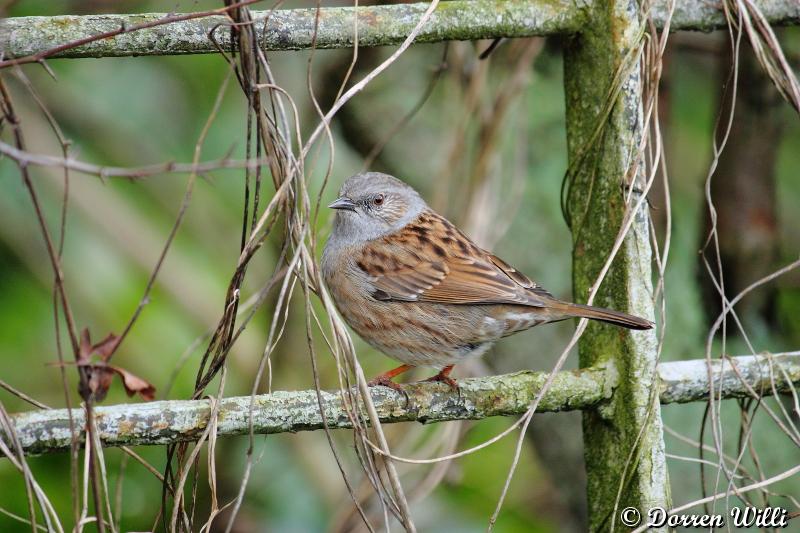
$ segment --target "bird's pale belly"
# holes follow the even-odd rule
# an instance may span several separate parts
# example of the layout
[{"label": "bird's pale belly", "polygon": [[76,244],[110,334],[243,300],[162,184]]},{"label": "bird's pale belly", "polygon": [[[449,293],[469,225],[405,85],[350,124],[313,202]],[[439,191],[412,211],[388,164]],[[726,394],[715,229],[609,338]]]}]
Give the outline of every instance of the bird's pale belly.
[{"label": "bird's pale belly", "polygon": [[457,363],[467,358],[482,355],[499,339],[514,332],[523,330],[545,321],[534,308],[504,305],[488,305],[472,306],[410,302],[377,301],[371,298],[352,297],[353,292],[334,290],[333,296],[339,310],[346,322],[369,344],[389,356],[405,364],[438,368]]},{"label": "bird's pale belly", "polygon": [[481,317],[469,317],[449,312],[447,305],[418,304],[411,302],[376,302],[376,305],[366,305],[359,309],[342,313],[350,326],[369,344],[389,356],[403,363],[415,366],[428,366],[440,368],[461,361],[466,357],[483,355],[495,341],[503,335],[495,321]]}]

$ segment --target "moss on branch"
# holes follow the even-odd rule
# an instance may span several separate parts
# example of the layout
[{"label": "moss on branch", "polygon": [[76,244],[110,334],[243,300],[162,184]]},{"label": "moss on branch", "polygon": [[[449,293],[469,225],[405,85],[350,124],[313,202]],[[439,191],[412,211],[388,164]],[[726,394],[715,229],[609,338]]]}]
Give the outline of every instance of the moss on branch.
[{"label": "moss on branch", "polygon": [[[400,393],[382,387],[372,388],[373,401],[382,421],[386,423],[410,422],[429,423],[466,419],[480,419],[492,416],[517,415],[525,412],[548,376],[540,372],[519,372],[513,374],[461,380],[461,394],[453,392],[446,385],[427,383],[407,386],[409,404]],[[98,433],[105,446],[161,444],[198,439],[208,424],[211,409],[209,400],[148,402],[96,407]],[[253,430],[259,434],[316,430],[323,428],[315,391],[282,391],[254,397]],[[587,409],[609,401],[617,386],[617,371],[594,368],[560,373],[538,407],[540,412]],[[69,414],[65,408],[12,414],[11,419],[26,454],[38,454],[68,450],[70,443]],[[784,372],[792,383],[800,384],[800,352],[789,354],[733,358],[735,366],[753,389],[771,393],[770,378],[775,378],[779,392],[789,388]],[[683,402],[704,399],[708,390],[708,374],[704,360],[662,364],[659,369],[661,402]],[[240,435],[249,432],[250,397],[234,397],[221,400],[217,427],[219,435]],[[352,425],[343,408],[340,392],[322,392],[325,417],[330,428],[348,428]],[[716,362],[713,367],[715,383],[723,383],[723,396],[730,397],[746,395],[747,391],[730,364]],[[83,410],[75,409],[73,413],[77,428],[84,425]]]},{"label": "moss on branch", "polygon": [[[578,36],[567,41],[564,57],[567,135],[570,167],[567,178],[567,207],[573,238],[573,282],[576,301],[585,303],[612,252],[616,254],[596,294],[596,304],[654,320],[648,204],[641,202],[641,191],[645,191],[644,160],[639,151],[643,136],[642,87],[639,66],[639,53],[645,21],[639,2],[632,0],[611,0],[593,5],[592,24]],[[633,507],[645,514],[654,507],[671,508],[660,411],[654,401],[658,355],[656,331],[631,331],[592,322],[579,342],[580,366],[612,365],[621,375],[612,401],[600,408],[583,411],[584,455],[586,465],[590,531],[614,531],[615,508]],[[630,219],[634,207],[639,207],[619,248],[615,248],[620,230]]]},{"label": "moss on branch", "polygon": [[[417,42],[437,42],[447,40],[471,40],[498,37],[524,37],[576,32],[582,24],[581,0],[459,0],[440,4],[417,38]],[[223,16],[210,16],[205,18],[188,20],[125,33],[67,50],[53,57],[93,57],[211,53],[218,51],[209,36],[213,30],[216,41],[225,49],[230,48],[229,20]],[[151,13],[134,15],[100,15],[14,18],[0,21],[0,47],[7,57],[19,57],[39,53],[52,47],[102,33],[152,22],[170,16],[166,14]],[[316,48],[351,48],[355,41],[355,16],[358,16],[358,41],[360,46],[394,45],[402,42],[421,18],[429,4],[418,3],[363,7],[320,8]],[[265,50],[293,50],[311,48],[317,13],[315,9],[252,11],[260,44]]]},{"label": "moss on branch", "polygon": [[[588,23],[585,15],[592,0],[456,0],[441,3],[418,37],[416,42],[436,42],[448,40],[471,40],[502,37],[523,37],[579,33]],[[213,53],[218,51],[209,37],[211,30],[222,48],[230,48],[230,37],[224,16],[209,16],[133,31],[66,50],[52,57],[100,57]],[[138,25],[152,22],[171,16],[163,13],[142,14],[23,17],[0,20],[0,48],[5,59],[17,58],[42,52],[53,47],[122,28],[131,29]],[[364,46],[391,45],[401,43],[421,17],[428,4],[416,3],[362,7],[334,7],[321,9],[316,47],[321,48],[346,48],[354,45],[354,17],[357,11],[359,45]],[[253,12],[260,43],[265,50],[292,50],[309,48],[312,43],[316,13],[313,8]],[[725,20],[718,3],[701,0],[682,0],[677,3],[671,26],[673,30],[695,30],[708,31],[725,26]],[[800,24],[800,4],[794,0],[754,0],[755,4],[772,24]],[[653,10],[655,24],[662,28],[666,20],[668,0],[656,0]]]}]

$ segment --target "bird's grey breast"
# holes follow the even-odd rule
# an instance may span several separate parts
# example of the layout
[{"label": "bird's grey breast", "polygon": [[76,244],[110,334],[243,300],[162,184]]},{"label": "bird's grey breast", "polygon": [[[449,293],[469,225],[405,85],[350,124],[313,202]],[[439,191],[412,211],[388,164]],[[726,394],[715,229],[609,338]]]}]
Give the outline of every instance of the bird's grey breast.
[{"label": "bird's grey breast", "polygon": [[337,305],[341,307],[343,300],[355,300],[371,295],[373,289],[369,276],[356,265],[356,258],[361,245],[348,243],[332,234],[324,247],[321,264],[323,278],[332,292]]}]

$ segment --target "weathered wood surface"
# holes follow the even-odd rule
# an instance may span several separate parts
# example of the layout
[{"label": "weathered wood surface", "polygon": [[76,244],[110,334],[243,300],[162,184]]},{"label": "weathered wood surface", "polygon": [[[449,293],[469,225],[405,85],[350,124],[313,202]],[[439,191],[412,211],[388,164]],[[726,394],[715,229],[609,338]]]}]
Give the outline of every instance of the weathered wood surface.
[{"label": "weathered wood surface", "polygon": [[[592,0],[457,0],[441,3],[431,20],[425,26],[416,42],[438,42],[448,40],[469,40],[502,37],[524,37],[578,33],[584,28]],[[222,48],[230,48],[226,16],[217,15],[166,24],[122,34],[63,51],[52,57],[97,57],[215,53],[217,49],[209,37],[211,30]],[[22,17],[0,20],[0,48],[4,59],[21,57],[42,52],[56,46],[123,28],[130,30],[137,25],[154,22],[176,14],[146,13],[111,15],[70,15],[51,17]],[[417,3],[358,7],[358,41],[360,46],[391,45],[401,43],[420,18],[428,4]],[[292,50],[309,48],[312,44],[316,14],[314,9],[281,9],[273,11],[252,11],[261,45],[265,50]],[[351,48],[355,41],[355,9],[351,7],[321,8],[316,43],[317,48]],[[671,29],[709,31],[726,26],[719,3],[703,0],[678,0],[671,24]],[[755,4],[773,25],[800,24],[800,3],[795,0],[754,0]],[[653,19],[658,27],[662,27],[668,12],[668,0],[657,0],[653,6]]]},{"label": "weathered wood surface", "polygon": [[[372,388],[372,397],[383,423],[404,422],[430,423],[464,419],[475,419],[524,413],[548,376],[540,372],[520,372],[506,375],[460,380],[461,395],[440,384],[408,385],[409,403],[402,395],[384,387]],[[105,446],[159,444],[196,439],[209,424],[210,400],[171,400],[96,407],[98,433]],[[744,356],[712,363],[716,391],[721,386],[723,397],[747,396],[748,392],[734,370],[731,360],[753,390],[771,394],[770,379],[774,377],[778,391],[786,391],[789,386],[785,376],[795,384],[800,384],[800,352],[768,356]],[[322,429],[322,421],[314,390],[282,391],[254,397],[253,428],[256,433],[277,433]],[[539,412],[585,409],[608,401],[618,386],[618,373],[614,368],[560,372],[539,406]],[[21,443],[27,453],[36,454],[67,450],[70,446],[69,415],[66,409],[51,409],[12,414],[11,418]],[[707,397],[708,371],[705,360],[684,361],[659,365],[661,403],[698,401]],[[240,435],[249,432],[250,397],[234,397],[221,400],[218,421],[218,435]],[[322,392],[327,424],[333,428],[350,428],[351,424],[343,408],[339,392]],[[77,428],[84,425],[83,410],[77,409],[72,411]]]}]

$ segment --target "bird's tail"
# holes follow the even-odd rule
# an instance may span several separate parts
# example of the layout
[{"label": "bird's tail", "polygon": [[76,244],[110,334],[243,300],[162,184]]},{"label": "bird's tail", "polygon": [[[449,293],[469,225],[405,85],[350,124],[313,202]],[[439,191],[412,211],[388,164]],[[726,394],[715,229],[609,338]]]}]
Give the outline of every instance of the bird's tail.
[{"label": "bird's tail", "polygon": [[650,321],[636,316],[605,308],[572,303],[562,302],[564,306],[563,311],[568,315],[581,318],[586,318],[600,321],[636,330],[648,330],[653,328],[655,324]]}]

